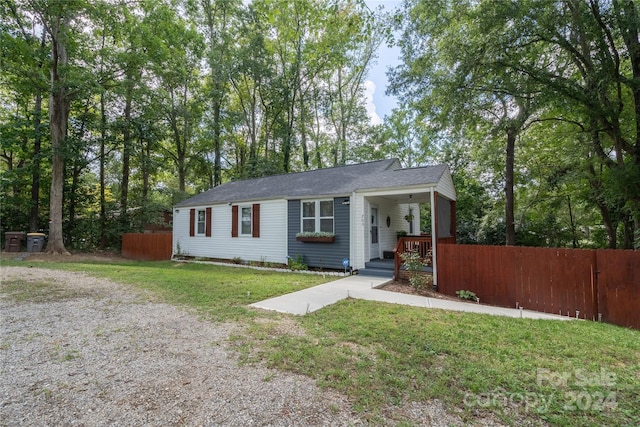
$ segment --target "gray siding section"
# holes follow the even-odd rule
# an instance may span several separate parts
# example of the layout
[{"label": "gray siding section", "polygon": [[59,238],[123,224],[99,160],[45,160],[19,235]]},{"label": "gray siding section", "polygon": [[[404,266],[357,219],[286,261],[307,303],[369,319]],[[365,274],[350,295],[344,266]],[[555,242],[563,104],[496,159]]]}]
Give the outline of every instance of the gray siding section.
[{"label": "gray siding section", "polygon": [[288,255],[293,258],[299,255],[302,255],[306,264],[310,267],[336,269],[343,269],[342,260],[349,257],[350,249],[350,205],[343,205],[342,202],[350,199],[347,197],[334,198],[334,229],[336,237],[334,243],[304,243],[296,240],[296,234],[301,231],[301,200],[289,200],[288,205]]},{"label": "gray siding section", "polygon": [[438,210],[438,238],[449,237],[451,236],[451,202],[447,199],[439,195],[438,196],[437,204]]}]

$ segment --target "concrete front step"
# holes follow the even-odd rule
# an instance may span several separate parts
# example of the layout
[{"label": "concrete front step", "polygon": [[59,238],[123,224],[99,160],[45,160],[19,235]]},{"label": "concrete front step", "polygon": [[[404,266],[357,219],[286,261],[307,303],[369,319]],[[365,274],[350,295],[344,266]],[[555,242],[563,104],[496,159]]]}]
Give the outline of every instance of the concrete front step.
[{"label": "concrete front step", "polygon": [[393,278],[393,270],[374,268],[370,268],[366,267],[366,268],[358,270],[358,275],[385,278],[389,278],[389,279]]}]

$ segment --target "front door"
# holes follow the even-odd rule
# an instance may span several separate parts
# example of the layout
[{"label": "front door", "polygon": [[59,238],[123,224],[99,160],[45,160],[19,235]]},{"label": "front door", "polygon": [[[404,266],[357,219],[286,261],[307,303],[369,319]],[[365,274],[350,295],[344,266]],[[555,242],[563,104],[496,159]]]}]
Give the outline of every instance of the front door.
[{"label": "front door", "polygon": [[371,232],[370,240],[371,238],[370,257],[371,259],[375,259],[380,257],[379,248],[379,220],[378,207],[372,205],[370,209],[370,234]]}]

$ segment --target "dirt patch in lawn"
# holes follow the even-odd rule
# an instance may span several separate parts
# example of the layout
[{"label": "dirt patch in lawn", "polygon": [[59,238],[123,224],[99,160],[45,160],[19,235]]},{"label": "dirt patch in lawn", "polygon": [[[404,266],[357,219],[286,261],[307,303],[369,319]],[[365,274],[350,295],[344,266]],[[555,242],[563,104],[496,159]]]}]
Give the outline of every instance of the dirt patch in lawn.
[{"label": "dirt patch in lawn", "polygon": [[19,253],[7,252],[2,252],[2,259],[12,259],[19,258],[31,262],[53,262],[57,261],[72,262],[118,262],[126,260],[120,254],[113,252],[103,252],[81,253],[83,252],[71,253],[68,255],[41,253],[27,253],[23,252]]}]

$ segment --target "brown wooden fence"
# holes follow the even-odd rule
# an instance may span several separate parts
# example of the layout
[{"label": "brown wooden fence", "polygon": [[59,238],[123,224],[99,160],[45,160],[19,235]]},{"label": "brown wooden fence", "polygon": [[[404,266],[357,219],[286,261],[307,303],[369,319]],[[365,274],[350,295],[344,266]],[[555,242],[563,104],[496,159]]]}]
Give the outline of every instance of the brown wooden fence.
[{"label": "brown wooden fence", "polygon": [[597,272],[598,307],[604,321],[623,326],[628,326],[640,330],[640,251],[597,250]]},{"label": "brown wooden fence", "polygon": [[172,258],[172,233],[154,233],[150,234],[132,233],[125,233],[122,238],[122,257],[130,259],[147,261],[168,260]]},{"label": "brown wooden fence", "polygon": [[475,292],[483,303],[512,308],[521,307],[532,310],[591,320],[601,320],[619,325],[640,329],[640,251],[592,250],[442,244],[438,243],[438,288],[443,294],[454,295],[457,290],[469,290]]}]

